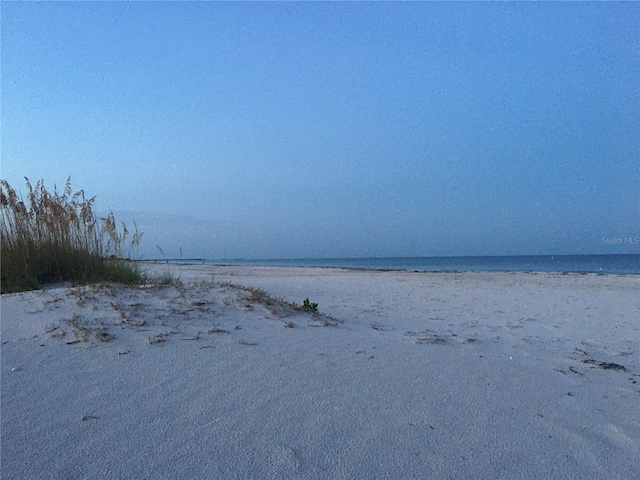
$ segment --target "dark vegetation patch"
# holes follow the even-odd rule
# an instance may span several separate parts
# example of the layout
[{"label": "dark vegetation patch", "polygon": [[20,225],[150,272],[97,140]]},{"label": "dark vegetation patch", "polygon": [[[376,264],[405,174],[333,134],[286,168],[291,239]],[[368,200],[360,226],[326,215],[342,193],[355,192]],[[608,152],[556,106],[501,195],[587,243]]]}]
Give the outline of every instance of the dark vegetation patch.
[{"label": "dark vegetation patch", "polygon": [[615,363],[607,362],[603,362],[592,359],[586,359],[581,361],[582,363],[594,365],[595,367],[606,370],[611,370],[625,372],[627,371],[626,367]]}]

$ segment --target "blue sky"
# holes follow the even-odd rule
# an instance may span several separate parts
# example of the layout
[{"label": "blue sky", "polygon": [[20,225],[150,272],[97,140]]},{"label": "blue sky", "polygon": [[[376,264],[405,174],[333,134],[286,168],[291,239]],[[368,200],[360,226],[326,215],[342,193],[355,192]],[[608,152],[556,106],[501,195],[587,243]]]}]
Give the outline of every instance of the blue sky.
[{"label": "blue sky", "polygon": [[185,257],[257,258],[640,253],[639,245],[602,243],[603,237],[640,237],[640,3],[403,3],[70,2],[62,3],[1,2],[2,91],[1,176],[24,191],[23,176],[61,186],[70,174],[74,187],[96,196],[98,208],[113,210],[119,220],[136,220],[145,234],[140,253],[145,258],[158,256],[157,244],[172,258],[182,246]]}]

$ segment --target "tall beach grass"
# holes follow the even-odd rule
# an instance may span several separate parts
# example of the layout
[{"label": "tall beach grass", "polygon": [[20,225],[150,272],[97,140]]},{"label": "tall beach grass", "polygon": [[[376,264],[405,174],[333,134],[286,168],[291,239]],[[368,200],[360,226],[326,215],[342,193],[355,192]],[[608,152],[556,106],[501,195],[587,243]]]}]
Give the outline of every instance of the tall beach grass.
[{"label": "tall beach grass", "polygon": [[[48,191],[41,180],[33,185],[25,178],[28,193],[24,201],[6,180],[0,180],[0,203],[1,217],[0,242],[1,246],[0,271],[2,293],[36,289],[43,284],[65,281],[70,281],[74,283],[107,281],[129,284],[139,284],[146,281],[147,277],[138,264],[127,260],[143,236],[136,228],[131,235],[125,224],[119,230],[112,212],[100,220],[92,213],[95,197],[87,198],[83,190],[72,194],[71,181],[69,177],[62,193]],[[122,251],[128,245],[127,253]]]}]

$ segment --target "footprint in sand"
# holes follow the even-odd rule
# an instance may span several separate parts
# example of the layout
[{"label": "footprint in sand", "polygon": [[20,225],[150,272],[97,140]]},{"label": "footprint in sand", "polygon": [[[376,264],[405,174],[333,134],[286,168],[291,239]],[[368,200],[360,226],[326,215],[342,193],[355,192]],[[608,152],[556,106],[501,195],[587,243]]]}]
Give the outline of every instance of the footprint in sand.
[{"label": "footprint in sand", "polygon": [[285,446],[279,445],[276,446],[269,452],[270,462],[274,475],[275,474],[280,478],[290,478],[301,470],[301,461],[294,451],[294,450]]}]

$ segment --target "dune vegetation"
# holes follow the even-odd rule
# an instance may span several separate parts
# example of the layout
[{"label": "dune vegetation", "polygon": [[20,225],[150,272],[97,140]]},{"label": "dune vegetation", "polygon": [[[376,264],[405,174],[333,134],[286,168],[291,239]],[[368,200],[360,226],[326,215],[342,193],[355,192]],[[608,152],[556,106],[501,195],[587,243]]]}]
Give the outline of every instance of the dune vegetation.
[{"label": "dune vegetation", "polygon": [[11,185],[5,180],[0,180],[0,198],[1,222],[0,226],[1,258],[1,293],[38,289],[44,284],[69,281],[75,284],[87,282],[112,282],[128,284],[139,284],[148,281],[147,276],[138,263],[130,261],[131,254],[139,243],[143,235],[134,223],[135,230],[131,233],[123,223],[119,229],[112,211],[103,218],[97,218],[93,211],[95,197],[87,198],[83,190],[72,193],[71,180],[67,179],[64,191],[59,194],[54,186],[53,193],[45,188],[43,181],[39,181],[34,185],[25,177],[27,190],[26,200],[22,199]]}]

